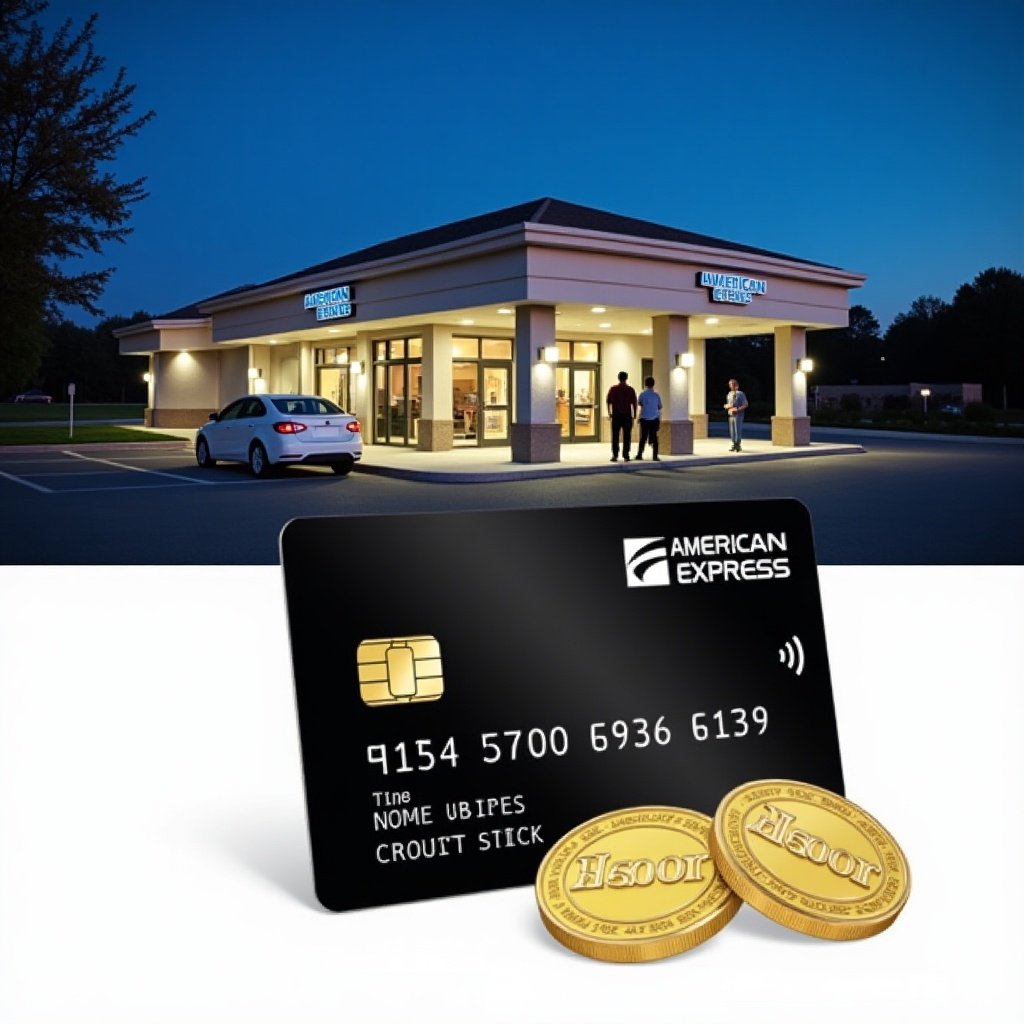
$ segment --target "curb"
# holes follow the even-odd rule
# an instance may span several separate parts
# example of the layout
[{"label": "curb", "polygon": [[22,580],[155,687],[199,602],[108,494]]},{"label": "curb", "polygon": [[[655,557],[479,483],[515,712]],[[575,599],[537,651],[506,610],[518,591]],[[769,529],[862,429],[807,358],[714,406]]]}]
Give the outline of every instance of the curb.
[{"label": "curb", "polygon": [[1024,445],[1024,437],[1015,437],[987,435],[931,433],[922,431],[905,431],[851,427],[847,428],[836,426],[813,426],[813,430],[816,435],[831,433],[841,434],[849,436],[853,434],[866,439],[873,437],[975,444]]},{"label": "curb", "polygon": [[826,451],[807,451],[779,453],[753,453],[727,457],[684,457],[668,462],[663,460],[656,464],[649,460],[579,466],[552,463],[533,469],[481,470],[477,471],[423,470],[359,462],[353,468],[353,472],[399,479],[438,483],[487,483],[615,473],[631,473],[649,471],[675,472],[692,468],[735,464],[741,462],[761,462],[867,453],[863,446],[850,444],[840,449],[831,448]]}]

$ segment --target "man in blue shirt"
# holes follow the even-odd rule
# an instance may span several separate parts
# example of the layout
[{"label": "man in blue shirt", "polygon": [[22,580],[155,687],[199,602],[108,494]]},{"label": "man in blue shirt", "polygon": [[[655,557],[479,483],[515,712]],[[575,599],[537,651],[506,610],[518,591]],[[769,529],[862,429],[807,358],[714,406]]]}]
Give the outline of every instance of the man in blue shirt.
[{"label": "man in blue shirt", "polygon": [[729,424],[729,433],[732,444],[730,451],[735,452],[741,451],[742,430],[744,414],[748,406],[747,396],[739,388],[738,381],[732,378],[729,382],[729,390],[724,407],[727,413]]},{"label": "man in blue shirt", "polygon": [[660,425],[660,415],[662,407],[662,401],[659,394],[654,390],[655,380],[652,376],[644,379],[644,389],[638,397],[640,432],[639,445],[636,458],[642,461],[645,444],[649,442],[651,448],[653,461],[660,461],[658,453],[658,432]]}]

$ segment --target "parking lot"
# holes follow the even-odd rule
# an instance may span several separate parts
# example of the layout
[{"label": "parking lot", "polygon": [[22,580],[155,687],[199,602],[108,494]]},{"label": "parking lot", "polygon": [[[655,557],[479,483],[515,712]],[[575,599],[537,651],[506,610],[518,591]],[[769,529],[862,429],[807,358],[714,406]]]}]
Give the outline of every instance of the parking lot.
[{"label": "parking lot", "polygon": [[796,497],[811,509],[819,562],[830,564],[1024,564],[1024,532],[1020,528],[1020,510],[1024,501],[1024,444],[860,435],[853,439],[868,448],[865,454],[773,461],[734,461],[672,469],[636,463],[609,468],[601,451],[599,472],[574,476],[460,484],[373,475],[382,456],[371,446],[357,471],[341,478],[320,467],[292,467],[266,480],[255,480],[241,464],[199,470],[189,445],[147,445],[122,449],[0,450],[0,564],[276,564],[280,529],[293,517],[593,505],[628,505],[624,518],[641,524],[644,503]]},{"label": "parking lot", "polygon": [[0,453],[0,478],[43,494],[73,494],[179,488],[262,486],[300,477],[333,479],[331,470],[318,467],[292,467],[285,474],[267,481],[255,481],[245,466],[224,464],[214,472],[202,470],[196,465],[190,448],[179,446],[170,449],[152,450],[156,446],[139,445],[120,451],[94,454],[78,450]]}]

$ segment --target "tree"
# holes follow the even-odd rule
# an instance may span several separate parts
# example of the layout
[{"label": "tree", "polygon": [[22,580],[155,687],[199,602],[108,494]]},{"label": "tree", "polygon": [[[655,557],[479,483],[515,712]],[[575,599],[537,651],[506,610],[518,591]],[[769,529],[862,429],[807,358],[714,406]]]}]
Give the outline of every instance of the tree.
[{"label": "tree", "polygon": [[889,383],[904,383],[925,381],[949,383],[963,382],[964,378],[951,364],[954,339],[949,305],[936,296],[921,296],[912,303],[909,312],[896,315],[885,336],[884,349]]},{"label": "tree", "polygon": [[706,343],[706,400],[708,410],[717,411],[723,407],[729,379],[735,377],[751,403],[771,402],[774,389],[773,339],[771,335],[757,335],[708,339]]},{"label": "tree", "polygon": [[47,317],[58,319],[57,306],[77,306],[96,316],[102,314],[97,302],[114,268],[71,273],[67,263],[88,253],[101,254],[106,244],[127,239],[132,204],[145,198],[144,178],[120,182],[109,167],[123,142],[137,133],[154,115],[151,110],[133,119],[131,99],[136,86],[128,84],[124,67],[104,90],[96,84],[107,62],[93,49],[96,15],[91,15],[77,32],[68,18],[48,42],[35,17],[48,6],[47,0],[0,0],[0,353],[0,395],[30,382],[38,371],[46,346],[43,324]]},{"label": "tree", "polygon": [[951,312],[955,333],[955,365],[961,370],[957,378],[982,384],[984,397],[993,406],[1002,407],[1005,398],[1007,404],[1016,407],[1024,406],[1024,275],[1007,268],[989,268],[981,273],[970,283],[960,287],[954,297]]},{"label": "tree", "polygon": [[120,355],[118,340],[112,331],[132,323],[152,319],[152,314],[141,310],[129,317],[117,316],[108,318],[91,328],[77,325],[68,320],[46,322],[46,333],[50,344],[39,371],[40,385],[50,394],[63,398],[68,383],[75,382],[77,400],[83,402],[145,402],[146,387],[142,376],[147,366],[146,360],[138,357]]},{"label": "tree", "polygon": [[873,313],[863,305],[856,304],[850,307],[848,327],[808,331],[807,338],[808,355],[814,359],[815,382],[822,384],[867,384],[881,382],[886,373],[882,355],[879,324]]}]

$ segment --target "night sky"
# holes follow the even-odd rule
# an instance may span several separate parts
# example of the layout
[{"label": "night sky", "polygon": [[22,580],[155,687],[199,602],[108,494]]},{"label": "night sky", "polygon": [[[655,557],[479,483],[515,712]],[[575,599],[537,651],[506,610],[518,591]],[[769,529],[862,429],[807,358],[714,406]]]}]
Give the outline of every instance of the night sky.
[{"label": "night sky", "polygon": [[260,282],[389,238],[548,195],[865,273],[870,280],[850,298],[871,308],[884,327],[921,294],[951,300],[957,287],[991,265],[1024,270],[1024,65],[1024,5],[1019,2],[652,2],[331,2],[56,0],[43,19],[49,25],[99,12],[96,49],[137,84],[136,110],[155,109],[158,117],[122,148],[116,171],[121,178],[147,176],[150,197],[135,207],[132,237],[84,266],[117,266],[102,302],[108,314],[161,313],[238,285]]}]

